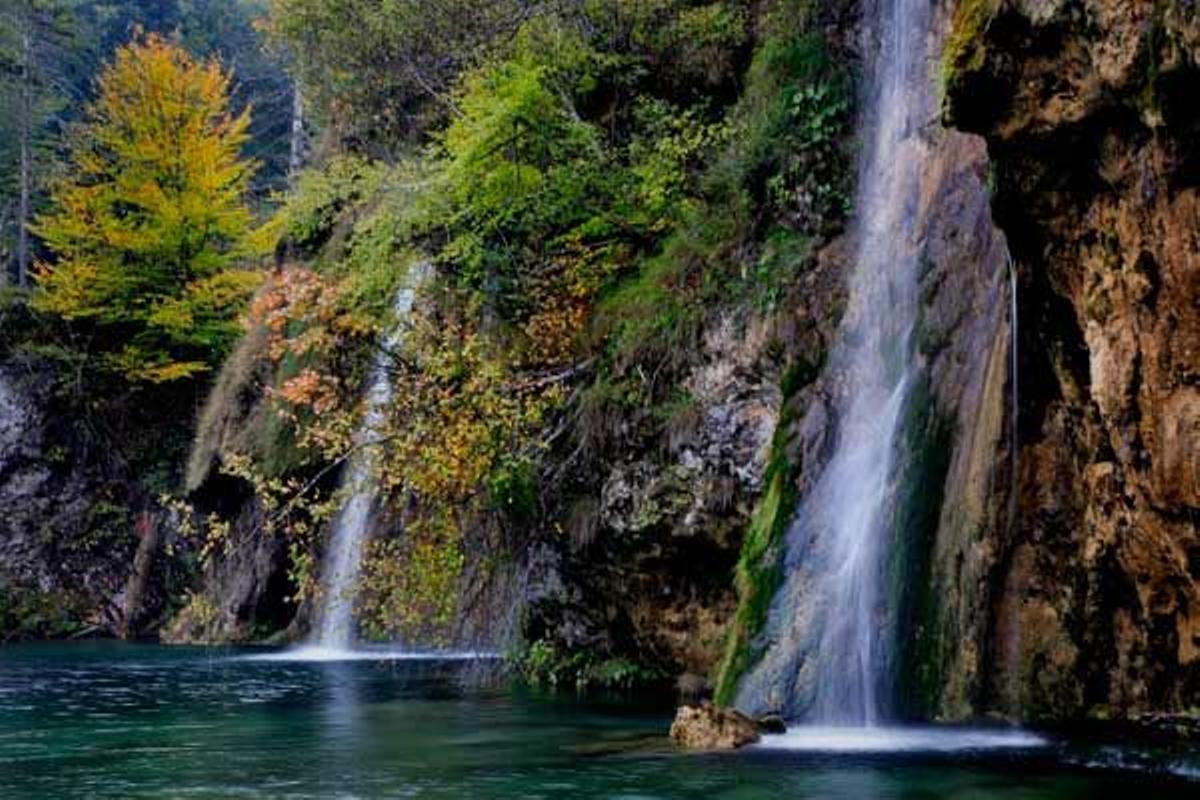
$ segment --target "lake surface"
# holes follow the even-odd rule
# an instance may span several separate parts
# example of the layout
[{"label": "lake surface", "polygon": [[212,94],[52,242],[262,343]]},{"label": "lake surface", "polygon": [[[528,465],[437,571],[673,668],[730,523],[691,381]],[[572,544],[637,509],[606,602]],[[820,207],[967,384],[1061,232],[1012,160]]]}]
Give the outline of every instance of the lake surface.
[{"label": "lake surface", "polygon": [[1200,759],[1188,749],[1150,753],[1138,748],[1035,741],[1009,732],[918,731],[862,736],[854,732],[799,732],[738,753],[699,755],[676,752],[666,739],[671,703],[534,691],[506,684],[479,685],[479,669],[468,662],[373,660],[315,662],[264,660],[236,650],[83,643],[0,647],[0,798],[487,798],[738,799],[763,798],[1007,798],[1200,797]]}]

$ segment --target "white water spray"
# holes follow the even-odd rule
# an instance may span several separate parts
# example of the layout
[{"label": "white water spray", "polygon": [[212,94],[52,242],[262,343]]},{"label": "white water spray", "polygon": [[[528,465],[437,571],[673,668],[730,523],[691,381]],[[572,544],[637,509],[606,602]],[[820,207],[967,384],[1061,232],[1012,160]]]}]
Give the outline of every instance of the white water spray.
[{"label": "white water spray", "polygon": [[378,440],[384,416],[394,394],[388,367],[390,356],[403,342],[417,290],[428,274],[428,265],[419,262],[411,268],[405,283],[397,293],[394,302],[395,327],[377,356],[369,377],[365,398],[366,410],[354,442],[357,449],[349,461],[345,481],[349,496],[335,519],[326,557],[322,579],[322,605],[314,643],[322,649],[335,652],[349,649],[354,644],[355,632],[353,611],[361,570],[362,556],[371,520],[378,498],[378,485],[375,473],[376,448],[372,443]]}]

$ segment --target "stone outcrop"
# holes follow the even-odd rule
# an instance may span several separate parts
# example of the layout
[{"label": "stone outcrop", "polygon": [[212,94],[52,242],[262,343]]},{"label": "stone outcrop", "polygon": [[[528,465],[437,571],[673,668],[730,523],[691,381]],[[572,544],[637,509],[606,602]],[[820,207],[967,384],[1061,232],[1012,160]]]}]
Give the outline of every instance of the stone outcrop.
[{"label": "stone outcrop", "polygon": [[684,706],[679,708],[670,729],[670,737],[680,747],[696,750],[732,750],[758,742],[764,732],[778,732],[778,725],[773,722],[767,724],[768,731],[764,731],[763,724],[731,708],[721,707],[707,702],[697,706]]},{"label": "stone outcrop", "polygon": [[[88,515],[90,486],[85,476],[66,458],[66,450],[55,450],[46,409],[52,389],[52,375],[35,367],[11,362],[0,364],[0,579],[8,596],[18,592],[57,593],[66,586],[95,588],[98,594],[114,594],[116,588],[102,571],[90,570],[72,580],[65,581],[63,553],[58,550],[68,534],[83,528]],[[94,608],[96,622],[115,618],[115,609]]]},{"label": "stone outcrop", "polygon": [[[129,581],[134,555],[142,541],[136,517],[149,523],[153,517],[138,510],[145,502],[120,465],[107,457],[107,452],[90,439],[89,419],[57,392],[53,367],[35,360],[11,357],[0,362],[0,641],[15,637],[94,633],[131,636],[142,635],[159,621],[167,600],[163,584],[173,576],[155,561],[154,549],[144,548],[141,581]],[[131,582],[137,587],[132,596],[125,596]]]},{"label": "stone outcrop", "polygon": [[[623,447],[587,470],[572,469],[569,480],[585,479],[574,487],[573,507],[563,514],[574,525],[566,547],[542,552],[526,595],[530,607],[525,636],[552,641],[562,650],[587,650],[602,656],[635,655],[642,663],[661,666],[667,673],[707,675],[720,654],[724,621],[732,614],[735,599],[729,579],[738,555],[741,535],[760,488],[780,405],[779,368],[766,362],[767,345],[778,334],[764,318],[746,314],[719,318],[705,332],[697,365],[689,371],[685,386],[692,403],[663,429],[631,435],[632,447]],[[597,467],[599,480],[590,485],[584,482]],[[634,427],[633,419],[618,423]]]},{"label": "stone outcrop", "polygon": [[1200,69],[1200,9],[1193,3],[1114,0],[989,0],[957,15],[956,50],[947,64],[947,116],[954,124],[985,135],[995,171],[995,217],[1008,236],[1020,273],[1020,451],[1016,530],[991,542],[1000,566],[988,579],[992,631],[978,664],[990,672],[975,678],[985,705],[1031,717],[1134,716],[1150,711],[1183,711],[1200,703],[1200,144]]},{"label": "stone outcrop", "polygon": [[285,536],[267,534],[262,506],[247,482],[223,474],[221,459],[226,452],[255,453],[264,463],[277,464],[287,444],[273,441],[268,433],[275,429],[262,388],[273,383],[273,366],[266,356],[266,330],[256,326],[241,339],[222,368],[199,416],[185,475],[185,487],[198,522],[213,512],[230,523],[227,537],[217,553],[205,561],[202,575],[188,603],[161,632],[165,640],[178,643],[215,643],[248,641],[285,630],[294,620],[297,610],[287,599],[295,592],[289,576],[290,561]]}]

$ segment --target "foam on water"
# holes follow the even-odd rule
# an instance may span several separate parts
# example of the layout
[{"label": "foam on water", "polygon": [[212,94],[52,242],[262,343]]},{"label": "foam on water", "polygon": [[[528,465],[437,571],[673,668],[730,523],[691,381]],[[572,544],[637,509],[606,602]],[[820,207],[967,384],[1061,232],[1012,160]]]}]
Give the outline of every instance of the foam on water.
[{"label": "foam on water", "polygon": [[470,661],[497,660],[502,657],[497,653],[486,651],[410,651],[393,648],[340,648],[315,645],[308,645],[275,652],[238,656],[236,660],[281,663],[318,663],[368,661]]},{"label": "foam on water", "polygon": [[1023,730],[1013,729],[1001,730],[919,727],[866,727],[804,726],[791,729],[783,734],[767,736],[755,747],[759,749],[817,753],[881,754],[894,753],[947,753],[1007,749],[1030,749],[1046,747],[1051,743],[1044,738]]}]

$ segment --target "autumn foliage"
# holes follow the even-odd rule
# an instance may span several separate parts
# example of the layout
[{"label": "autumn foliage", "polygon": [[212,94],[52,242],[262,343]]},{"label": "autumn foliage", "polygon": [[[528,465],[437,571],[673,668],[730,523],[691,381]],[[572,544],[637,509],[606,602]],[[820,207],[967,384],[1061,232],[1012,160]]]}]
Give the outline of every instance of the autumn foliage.
[{"label": "autumn foliage", "polygon": [[52,211],[38,219],[35,229],[55,257],[39,265],[34,307],[64,319],[93,343],[96,368],[125,376],[129,381],[161,383],[190,377],[216,365],[238,330],[237,318],[260,275],[235,266],[247,256],[252,217],[243,199],[255,165],[239,156],[248,137],[249,109],[235,115],[229,109],[231,78],[215,61],[199,62],[172,41],[151,34],[120,49],[97,81],[98,95],[71,143],[71,170],[52,192]]}]

